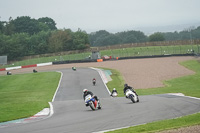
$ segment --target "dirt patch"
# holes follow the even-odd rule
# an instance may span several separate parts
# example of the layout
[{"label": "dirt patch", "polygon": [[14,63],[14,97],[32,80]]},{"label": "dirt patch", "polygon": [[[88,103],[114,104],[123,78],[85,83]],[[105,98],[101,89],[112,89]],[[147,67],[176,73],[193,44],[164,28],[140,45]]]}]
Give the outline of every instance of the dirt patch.
[{"label": "dirt patch", "polygon": [[197,126],[193,126],[182,128],[170,130],[159,132],[156,133],[200,133],[200,125],[195,125]]},{"label": "dirt patch", "polygon": [[[71,64],[53,65],[49,66],[37,67],[35,69],[40,72],[43,71],[56,70],[61,69],[70,68],[73,66],[77,67],[77,71],[79,66],[80,67],[103,67],[116,69],[120,71],[123,76],[125,81],[131,86],[132,86],[137,89],[144,88],[149,88],[160,87],[164,86],[162,82],[162,81],[187,75],[195,74],[194,73],[194,72],[190,70],[187,69],[178,63],[187,60],[196,59],[193,57],[165,57],[163,58],[155,58],[135,59],[122,60],[112,61],[97,62],[91,63],[77,63]],[[27,73],[32,72],[33,68],[26,68],[22,69],[14,70],[10,71],[14,74],[21,73]],[[6,74],[5,70],[0,72],[1,76]]]}]

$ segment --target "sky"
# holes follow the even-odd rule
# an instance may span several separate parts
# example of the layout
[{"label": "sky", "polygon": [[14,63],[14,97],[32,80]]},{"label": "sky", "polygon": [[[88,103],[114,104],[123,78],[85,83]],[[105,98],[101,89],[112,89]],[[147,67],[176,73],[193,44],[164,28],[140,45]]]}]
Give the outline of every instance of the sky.
[{"label": "sky", "polygon": [[73,31],[77,31],[79,28],[89,33],[101,30],[105,30],[112,33],[131,30],[139,30],[147,34],[151,32],[174,31],[184,30],[188,28],[200,26],[200,0],[0,0],[0,21],[8,21],[10,16],[15,19],[19,16],[29,16],[36,19],[43,17],[49,17],[53,19],[56,23],[57,29],[70,29]]}]

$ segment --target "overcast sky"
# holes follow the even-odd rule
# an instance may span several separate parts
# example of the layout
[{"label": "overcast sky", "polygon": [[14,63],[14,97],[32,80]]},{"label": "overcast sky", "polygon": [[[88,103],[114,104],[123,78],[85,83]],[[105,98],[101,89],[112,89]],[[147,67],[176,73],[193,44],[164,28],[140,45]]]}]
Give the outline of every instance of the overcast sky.
[{"label": "overcast sky", "polygon": [[173,28],[170,30],[176,30],[181,27],[200,26],[200,0],[0,0],[0,21],[8,21],[9,17],[16,19],[17,16],[29,16],[36,19],[43,17],[49,17],[53,19],[57,24],[57,28],[61,29],[66,28],[66,29],[70,28],[71,30],[75,31],[79,28],[86,31],[88,33],[100,30],[106,30],[113,33],[122,31],[133,30],[140,30],[145,32],[151,29],[155,31],[164,28]]}]

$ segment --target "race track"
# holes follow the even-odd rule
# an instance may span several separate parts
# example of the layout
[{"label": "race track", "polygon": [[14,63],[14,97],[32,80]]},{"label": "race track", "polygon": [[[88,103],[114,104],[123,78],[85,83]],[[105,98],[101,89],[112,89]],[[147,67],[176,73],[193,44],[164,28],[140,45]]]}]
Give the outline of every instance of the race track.
[{"label": "race track", "polygon": [[[0,128],[0,133],[88,133],[95,132],[129,126],[134,125],[142,124],[158,120],[169,119],[186,115],[198,112],[200,112],[200,100],[186,97],[165,94],[159,95],[140,96],[140,103],[133,103],[129,100],[123,97],[115,98],[111,98],[107,90],[102,81],[100,76],[97,71],[87,68],[80,68],[75,71],[70,70],[72,69],[66,69],[60,70],[63,74],[62,80],[53,104],[54,109],[54,113],[52,117],[40,121],[23,124],[19,124],[8,126],[9,127]],[[100,110],[92,111],[89,107],[85,107],[84,102],[82,96],[82,91],[85,87],[90,90],[100,98],[102,105],[102,109]],[[94,76],[97,80],[97,85],[95,86],[92,85],[92,79]]]}]

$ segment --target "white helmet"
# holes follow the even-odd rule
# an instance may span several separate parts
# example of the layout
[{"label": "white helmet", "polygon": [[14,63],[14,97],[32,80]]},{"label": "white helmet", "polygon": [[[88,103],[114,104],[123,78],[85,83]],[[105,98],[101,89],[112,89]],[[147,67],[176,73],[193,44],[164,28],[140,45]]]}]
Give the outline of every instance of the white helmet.
[{"label": "white helmet", "polygon": [[88,91],[87,89],[83,89],[83,93],[84,93]]},{"label": "white helmet", "polygon": [[112,90],[117,90],[115,88]]}]

